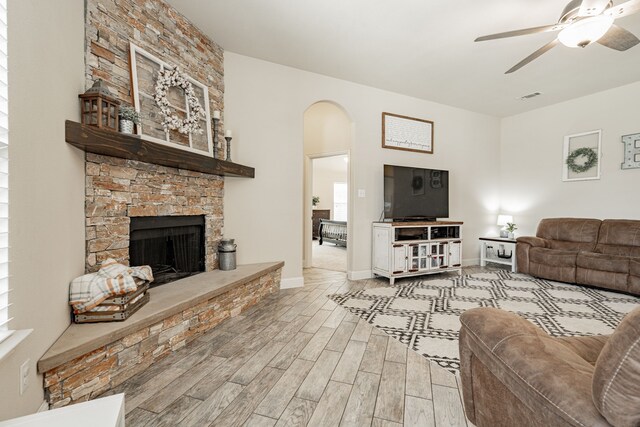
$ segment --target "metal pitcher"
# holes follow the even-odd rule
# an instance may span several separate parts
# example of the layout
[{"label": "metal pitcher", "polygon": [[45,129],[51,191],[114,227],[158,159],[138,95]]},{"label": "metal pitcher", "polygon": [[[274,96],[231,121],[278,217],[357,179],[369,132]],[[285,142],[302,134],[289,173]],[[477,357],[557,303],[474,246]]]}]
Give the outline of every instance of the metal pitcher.
[{"label": "metal pitcher", "polygon": [[236,267],[236,250],[237,246],[234,242],[234,239],[222,239],[218,245],[219,265],[220,270],[234,270]]}]

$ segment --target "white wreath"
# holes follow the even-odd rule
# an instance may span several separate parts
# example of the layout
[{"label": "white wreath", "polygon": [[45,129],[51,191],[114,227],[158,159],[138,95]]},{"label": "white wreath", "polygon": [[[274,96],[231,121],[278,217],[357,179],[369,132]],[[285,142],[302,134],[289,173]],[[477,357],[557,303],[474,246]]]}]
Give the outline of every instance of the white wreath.
[{"label": "white wreath", "polygon": [[[188,79],[186,75],[182,73],[176,67],[172,69],[164,69],[159,72],[155,87],[155,94],[154,98],[156,103],[160,108],[163,118],[162,124],[166,133],[170,130],[176,130],[182,134],[197,133],[203,133],[199,120],[205,118],[205,113],[196,96],[192,84]],[[183,119],[179,118],[173,111],[167,98],[167,92],[170,87],[179,87],[183,89],[185,93],[189,110],[188,118]]]}]

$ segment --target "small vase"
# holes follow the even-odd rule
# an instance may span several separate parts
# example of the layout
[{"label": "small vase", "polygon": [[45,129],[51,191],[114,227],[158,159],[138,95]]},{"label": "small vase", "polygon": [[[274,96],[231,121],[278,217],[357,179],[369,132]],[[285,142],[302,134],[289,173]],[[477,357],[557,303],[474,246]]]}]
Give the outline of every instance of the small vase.
[{"label": "small vase", "polygon": [[508,238],[510,239],[514,239],[515,237],[513,232],[509,232],[508,234]]},{"label": "small vase", "polygon": [[122,119],[119,121],[120,125],[120,132],[126,134],[133,134],[134,124],[134,122],[130,120],[122,120]]}]

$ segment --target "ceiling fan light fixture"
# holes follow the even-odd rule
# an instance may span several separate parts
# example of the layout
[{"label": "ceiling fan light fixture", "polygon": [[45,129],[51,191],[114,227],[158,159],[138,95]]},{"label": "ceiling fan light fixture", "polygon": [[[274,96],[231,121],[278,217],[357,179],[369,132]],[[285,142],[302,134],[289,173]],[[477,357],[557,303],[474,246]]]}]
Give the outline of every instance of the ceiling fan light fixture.
[{"label": "ceiling fan light fixture", "polygon": [[560,42],[568,47],[585,47],[601,38],[612,26],[614,19],[612,16],[603,14],[578,20],[562,30],[558,35]]}]

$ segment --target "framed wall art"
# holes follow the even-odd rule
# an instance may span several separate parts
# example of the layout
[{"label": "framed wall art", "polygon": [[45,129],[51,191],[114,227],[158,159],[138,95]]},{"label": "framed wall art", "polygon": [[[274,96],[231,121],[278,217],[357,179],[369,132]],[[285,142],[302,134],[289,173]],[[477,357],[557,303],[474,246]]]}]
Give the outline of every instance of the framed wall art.
[{"label": "framed wall art", "polygon": [[132,96],[135,108],[140,114],[140,123],[137,127],[137,134],[146,140],[200,154],[213,156],[212,136],[208,89],[205,85],[180,72],[178,68],[163,61],[130,42],[130,60],[132,87]]},{"label": "framed wall art", "polygon": [[600,179],[601,136],[601,129],[587,132],[565,136],[563,150],[563,181],[594,180]]},{"label": "framed wall art", "polygon": [[434,141],[434,122],[427,120],[383,112],[382,115],[382,147],[385,148],[395,149],[432,154]]}]

